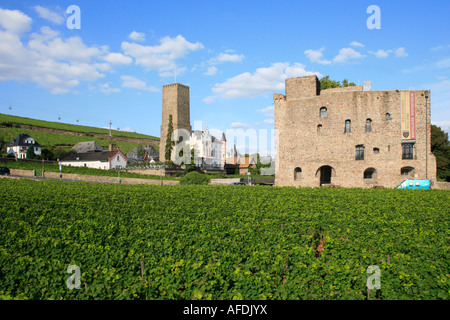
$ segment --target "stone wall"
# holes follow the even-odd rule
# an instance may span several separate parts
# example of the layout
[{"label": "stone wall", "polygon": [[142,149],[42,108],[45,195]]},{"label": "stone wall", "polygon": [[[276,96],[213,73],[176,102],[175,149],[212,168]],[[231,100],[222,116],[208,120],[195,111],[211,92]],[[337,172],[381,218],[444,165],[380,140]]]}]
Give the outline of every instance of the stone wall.
[{"label": "stone wall", "polygon": [[[436,181],[436,162],[430,148],[431,131],[429,101],[426,103],[424,90],[414,90],[416,101],[416,137],[413,160],[402,160],[402,148],[400,99],[401,91],[397,90],[390,91],[332,90],[325,90],[314,96],[309,95],[315,90],[306,88],[314,88],[318,79],[310,76],[286,81],[286,96],[274,93],[275,113],[275,129],[279,132],[278,155],[278,169],[276,173],[276,186],[306,186],[313,187],[321,185],[321,178],[326,170],[331,171],[331,184],[347,187],[370,187],[381,184],[385,187],[396,187],[406,178],[427,178]],[[364,160],[355,160],[356,145],[364,146]],[[415,171],[409,176],[401,176],[401,169],[405,167],[412,167]],[[372,179],[364,179],[364,172],[372,167],[376,170]],[[366,119],[372,119],[372,128],[370,132],[365,131]],[[351,133],[345,133],[345,120],[351,120]],[[321,117],[320,110],[323,106],[327,108],[326,117]],[[294,84],[299,84],[303,90],[295,89]],[[386,119],[386,113],[390,113],[390,119]],[[306,95],[297,96],[302,93]]]},{"label": "stone wall", "polygon": [[11,175],[26,176],[35,176],[35,170],[28,170],[14,169],[10,169],[10,173]]}]

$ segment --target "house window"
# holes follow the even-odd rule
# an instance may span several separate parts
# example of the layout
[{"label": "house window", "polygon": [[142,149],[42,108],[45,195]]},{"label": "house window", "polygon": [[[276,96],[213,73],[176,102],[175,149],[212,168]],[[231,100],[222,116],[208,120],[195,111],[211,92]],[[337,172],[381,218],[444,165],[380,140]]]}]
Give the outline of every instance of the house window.
[{"label": "house window", "polygon": [[413,154],[414,144],[412,143],[403,143],[402,146],[402,159],[404,160],[408,160],[413,159]]},{"label": "house window", "polygon": [[117,161],[120,161],[120,156],[117,156]]},{"label": "house window", "polygon": [[345,133],[350,133],[351,131],[351,120],[346,120],[345,123]]},{"label": "house window", "polygon": [[299,180],[297,179],[301,178],[302,169],[300,167],[296,167],[294,170],[294,180]]},{"label": "house window", "polygon": [[373,168],[369,168],[364,171],[364,179],[374,179],[375,177],[376,170]]},{"label": "house window", "polygon": [[327,109],[326,107],[322,107],[321,109],[320,107],[320,117],[326,117],[327,115]]},{"label": "house window", "polygon": [[356,147],[356,151],[355,160],[364,160],[364,146],[362,145],[357,145]]},{"label": "house window", "polygon": [[386,120],[390,120],[391,118],[391,117],[390,113],[386,113],[385,118]]},{"label": "house window", "polygon": [[366,122],[366,128],[365,126],[366,133],[367,133],[371,132],[372,128],[372,121],[371,119],[367,119]]},{"label": "house window", "polygon": [[320,123],[317,127],[317,132],[320,133],[322,132],[322,126]]}]

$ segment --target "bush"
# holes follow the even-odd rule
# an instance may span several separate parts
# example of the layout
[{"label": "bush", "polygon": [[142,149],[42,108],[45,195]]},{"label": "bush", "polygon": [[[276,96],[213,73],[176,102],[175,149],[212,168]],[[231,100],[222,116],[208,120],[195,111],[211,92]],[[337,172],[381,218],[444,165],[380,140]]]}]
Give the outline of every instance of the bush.
[{"label": "bush", "polygon": [[205,175],[195,171],[192,171],[187,174],[182,178],[180,180],[180,184],[185,185],[207,185],[210,181],[209,177]]}]

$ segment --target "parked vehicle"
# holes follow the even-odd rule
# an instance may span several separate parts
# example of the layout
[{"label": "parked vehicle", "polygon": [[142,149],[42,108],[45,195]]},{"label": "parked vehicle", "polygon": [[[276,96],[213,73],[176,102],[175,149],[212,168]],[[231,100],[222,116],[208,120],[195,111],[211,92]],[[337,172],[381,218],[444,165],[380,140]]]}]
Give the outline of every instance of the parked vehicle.
[{"label": "parked vehicle", "polygon": [[428,179],[406,179],[396,188],[399,189],[430,189],[431,187],[431,181]]},{"label": "parked vehicle", "polygon": [[0,175],[10,175],[10,169],[6,167],[0,167]]},{"label": "parked vehicle", "polygon": [[234,182],[229,185],[245,185],[245,183],[243,182]]}]

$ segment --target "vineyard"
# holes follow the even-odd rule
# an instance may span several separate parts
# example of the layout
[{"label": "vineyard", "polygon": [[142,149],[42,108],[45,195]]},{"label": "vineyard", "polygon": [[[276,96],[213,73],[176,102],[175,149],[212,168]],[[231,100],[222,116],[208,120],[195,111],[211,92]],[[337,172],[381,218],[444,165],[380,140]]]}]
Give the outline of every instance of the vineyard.
[{"label": "vineyard", "polygon": [[[450,234],[449,193],[443,190],[418,190],[299,188],[228,186],[175,186],[113,185],[4,179],[0,183],[0,299],[215,299],[334,300],[365,299],[391,300],[422,299],[450,299],[449,238]],[[380,289],[367,290],[368,266],[377,266],[380,271]],[[68,289],[67,280],[74,275],[66,271],[71,264],[80,268],[80,289]]]}]

